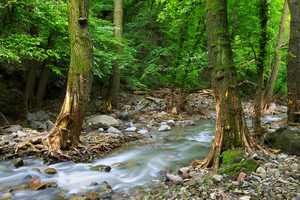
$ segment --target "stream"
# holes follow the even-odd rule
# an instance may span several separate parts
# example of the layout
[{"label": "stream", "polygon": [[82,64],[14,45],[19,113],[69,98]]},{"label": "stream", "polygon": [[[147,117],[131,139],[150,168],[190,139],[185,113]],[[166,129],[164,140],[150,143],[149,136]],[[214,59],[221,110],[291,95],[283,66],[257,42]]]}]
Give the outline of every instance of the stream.
[{"label": "stream", "polygon": [[[30,164],[19,168],[15,168],[9,165],[11,161],[0,163],[0,188],[8,186],[14,189],[12,199],[37,199],[44,200],[49,199],[56,194],[63,192],[68,196],[72,193],[86,192],[86,191],[95,187],[89,185],[93,182],[98,182],[107,181],[113,190],[145,184],[157,179],[162,180],[163,176],[158,173],[163,169],[168,168],[175,170],[190,163],[196,159],[204,159],[209,152],[214,137],[215,129],[215,122],[208,120],[198,120],[194,126],[188,126],[184,128],[177,127],[173,127],[171,131],[161,132],[153,135],[151,144],[124,145],[120,148],[113,151],[101,159],[95,160],[91,163],[80,163],[66,162],[45,166],[42,161],[36,158],[29,158],[23,159]],[[31,190],[28,186],[29,180],[25,178],[27,175],[36,176],[40,179],[46,182],[56,182],[59,188],[49,188],[41,190]],[[89,167],[102,164],[111,165],[115,163],[123,163],[124,167],[114,168],[109,172],[91,171]],[[49,175],[36,172],[31,168],[37,168],[41,171],[50,167],[56,169],[58,173],[54,175]],[[262,119],[264,122],[278,120],[287,115],[285,114],[278,116],[268,116]]]}]

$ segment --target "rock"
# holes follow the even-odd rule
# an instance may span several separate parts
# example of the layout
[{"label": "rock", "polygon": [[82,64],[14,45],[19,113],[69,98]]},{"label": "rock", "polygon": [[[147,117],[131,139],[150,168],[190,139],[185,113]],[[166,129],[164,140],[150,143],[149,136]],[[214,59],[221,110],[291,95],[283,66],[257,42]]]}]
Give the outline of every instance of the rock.
[{"label": "rock", "polygon": [[111,167],[114,168],[120,168],[124,167],[124,164],[122,163],[115,163],[111,164]]},{"label": "rock", "polygon": [[187,125],[188,125],[192,126],[195,125],[194,121],[190,120],[186,120],[183,122]]},{"label": "rock", "polygon": [[105,130],[103,128],[99,128],[98,130],[99,132],[103,132]]},{"label": "rock", "polygon": [[37,190],[46,188],[46,183],[43,181],[39,179],[35,179],[35,180],[30,181],[28,184],[31,189],[33,189]]},{"label": "rock", "polygon": [[[135,126],[132,121],[131,123],[130,121],[129,126],[131,127],[135,127]],[[143,121],[145,119],[140,119],[140,121]]]},{"label": "rock", "polygon": [[58,186],[58,184],[54,182],[50,182],[46,183],[46,185],[47,188],[53,187],[51,188],[57,188]]},{"label": "rock", "polygon": [[34,120],[37,120],[37,116],[36,113],[28,113],[26,117],[27,123],[29,123]]},{"label": "rock", "polygon": [[294,130],[290,128],[286,127],[285,127],[277,129],[274,133],[269,133],[265,138],[265,143],[267,144],[271,143],[274,147],[275,149],[279,149],[284,153],[300,156],[300,141],[299,132],[298,130]]},{"label": "rock", "polygon": [[134,132],[138,129],[135,127],[129,127],[131,128],[127,128],[126,127],[125,132]]},{"label": "rock", "polygon": [[177,115],[177,108],[175,107],[173,107],[171,111],[171,114],[176,115]]},{"label": "rock", "polygon": [[38,121],[44,121],[48,119],[49,119],[49,114],[48,114],[43,110],[39,110],[41,111],[36,112],[36,116]]},{"label": "rock", "polygon": [[113,133],[117,134],[121,133],[121,131],[111,126],[110,126],[107,131],[107,133]]},{"label": "rock", "polygon": [[163,115],[167,115],[168,114],[164,111],[163,111],[159,114]]},{"label": "rock", "polygon": [[11,200],[13,196],[12,193],[8,192],[7,192],[3,194],[1,194],[0,200]]},{"label": "rock", "polygon": [[259,167],[256,171],[256,173],[261,174],[265,174],[266,173],[265,169],[264,169],[261,167]]},{"label": "rock", "polygon": [[71,197],[71,199],[69,200],[88,200],[86,196],[84,195],[80,196],[75,196]]},{"label": "rock", "polygon": [[22,158],[18,158],[14,159],[11,163],[13,165],[17,168],[23,166],[24,163]]},{"label": "rock", "polygon": [[163,125],[157,130],[162,131],[166,131],[171,130],[171,127],[167,125]]},{"label": "rock", "polygon": [[210,198],[214,200],[215,199],[217,198],[217,194],[215,193],[211,193],[210,196]]},{"label": "rock", "polygon": [[127,112],[122,112],[121,115],[121,117],[125,118],[129,116],[129,113]]},{"label": "rock", "polygon": [[173,182],[182,182],[183,180],[179,175],[175,174],[166,174],[166,178],[169,180]]},{"label": "rock", "polygon": [[96,116],[87,120],[87,123],[91,123],[92,124],[92,128],[109,128],[110,126],[117,127],[119,126],[118,120],[117,120],[110,116],[106,115],[99,115],[97,116]]},{"label": "rock", "polygon": [[17,131],[18,138],[19,137],[26,137],[27,135],[28,134],[22,131]]},{"label": "rock", "polygon": [[30,124],[31,128],[35,130],[37,130],[40,125],[42,125],[42,123],[38,121],[32,120]]},{"label": "rock", "polygon": [[47,129],[47,125],[46,124],[42,124],[38,126],[38,130],[46,130]]},{"label": "rock", "polygon": [[260,159],[258,155],[256,154],[258,153],[254,153],[252,156],[253,159],[255,160],[259,160]]},{"label": "rock", "polygon": [[251,177],[259,182],[261,182],[261,178],[255,175],[251,175]]},{"label": "rock", "polygon": [[44,124],[47,126],[47,129],[50,130],[54,127],[54,123],[52,121],[48,120],[47,121],[46,120]]},{"label": "rock", "polygon": [[148,130],[140,130],[137,132],[143,136],[148,137],[150,137]]},{"label": "rock", "polygon": [[18,131],[22,130],[22,126],[18,125],[11,125],[10,127],[3,130],[4,132],[9,133],[16,133]]},{"label": "rock", "polygon": [[255,171],[259,166],[259,164],[253,159],[251,157],[246,160],[244,160],[243,153],[244,155],[244,151],[242,150],[236,150],[232,151],[226,151],[221,154],[222,158],[223,158],[223,162],[218,171],[218,174],[224,174],[231,175],[237,174],[242,169],[245,168],[246,171],[249,172]]},{"label": "rock", "polygon": [[251,186],[250,185],[248,181],[245,181],[242,186],[244,188]]},{"label": "rock", "polygon": [[242,196],[244,197],[240,197],[239,200],[250,200],[251,198],[251,196]]},{"label": "rock", "polygon": [[175,121],[173,120],[168,120],[167,123],[168,125],[175,126]]},{"label": "rock", "polygon": [[95,189],[91,190],[87,195],[87,199],[92,200],[99,200],[100,198],[98,196],[98,191]]},{"label": "rock", "polygon": [[43,169],[43,173],[48,174],[55,174],[58,172],[53,168],[48,168],[44,170]]},{"label": "rock", "polygon": [[[0,188],[0,193],[6,193],[11,192],[14,190],[10,187],[5,186]],[[1,200],[1,196],[0,198]]]},{"label": "rock", "polygon": [[248,175],[246,174],[242,172],[241,172],[238,177],[237,180],[237,182],[241,181],[243,179]]},{"label": "rock", "polygon": [[222,178],[221,179],[222,176],[216,174],[212,176],[212,180],[213,180],[217,183],[221,182]]},{"label": "rock", "polygon": [[53,196],[50,200],[67,200],[61,196],[57,194]]},{"label": "rock", "polygon": [[98,166],[94,166],[90,168],[90,170],[104,172],[110,172],[111,171],[111,167],[108,165],[96,165]]}]

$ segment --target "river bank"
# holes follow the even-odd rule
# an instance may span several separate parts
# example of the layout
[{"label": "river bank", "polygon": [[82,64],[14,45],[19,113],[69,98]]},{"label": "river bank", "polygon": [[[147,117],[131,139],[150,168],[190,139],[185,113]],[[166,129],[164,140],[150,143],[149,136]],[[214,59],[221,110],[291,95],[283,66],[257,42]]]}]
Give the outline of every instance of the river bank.
[{"label": "river bank", "polygon": [[[252,174],[248,174],[242,182],[236,182],[235,178],[222,175],[213,177],[209,169],[200,170],[192,166],[182,169],[161,169],[157,168],[155,176],[149,177],[149,183],[138,186],[116,187],[110,182],[111,178],[107,178],[106,182],[89,183],[90,186],[85,188],[85,190],[74,194],[69,190],[45,197],[42,199],[58,199],[62,197],[70,199],[95,199],[99,198],[122,199],[157,199],[161,198],[170,199],[224,199],[242,198],[247,199],[249,195],[258,199],[269,198],[272,190],[276,196],[289,199],[292,198],[299,193],[297,182],[299,178],[296,172],[295,164],[299,164],[299,157],[291,157],[287,155],[274,153],[264,160],[268,160],[262,166],[265,172],[260,169],[260,173]],[[163,134],[176,129],[180,129],[185,134],[183,131],[196,124],[199,119],[213,125],[215,117],[212,98],[205,98],[198,97],[189,104],[197,108],[198,105],[203,106],[201,114],[191,116],[187,116],[183,113],[175,114],[167,114],[164,110],[165,105],[162,100],[157,102],[153,101],[135,100],[135,104],[130,101],[123,105],[124,110],[116,111],[108,115],[112,123],[119,123],[112,125],[97,123],[94,119],[100,116],[96,114],[88,116],[85,121],[82,138],[88,148],[101,152],[105,152],[100,157],[116,148],[136,145],[142,148],[153,145],[157,148],[166,148],[166,143],[173,140],[179,140],[184,137],[179,134],[174,137],[163,137]],[[22,128],[12,133],[4,133],[1,136],[3,147],[12,143],[20,144],[28,139],[34,144],[34,140],[45,135],[35,130]],[[26,173],[33,173],[27,182],[40,180],[45,182],[39,182],[38,188],[45,184],[48,190],[55,190],[55,185],[47,184],[45,180],[51,180],[50,176],[56,176],[43,173],[35,173],[32,166]],[[19,190],[8,185],[1,188],[3,198],[12,199],[26,199],[25,197],[14,195]],[[38,118],[47,115],[55,117],[51,112],[45,112],[41,113],[28,113],[25,120],[36,123]],[[284,122],[275,121],[274,123],[266,124],[266,128],[271,132],[280,127],[276,124],[282,125]],[[272,189],[289,185],[290,181],[293,191],[291,196],[284,195],[291,191],[291,187],[285,188],[281,191],[274,190]],[[251,102],[244,103],[244,108],[247,116],[252,114],[246,110],[251,110]],[[284,111],[284,107],[280,106],[275,106],[272,112],[277,113]],[[49,120],[45,118],[36,128],[40,127],[49,128],[44,122]],[[31,149],[30,145],[22,146],[24,152]],[[25,167],[31,167],[25,163],[25,166],[11,169],[17,171]],[[170,180],[170,174],[174,175],[175,180]],[[30,190],[26,183],[23,189]],[[213,139],[208,137],[207,143]],[[281,169],[281,165],[289,167]],[[260,177],[260,181],[254,178],[252,177]],[[64,173],[57,171],[59,176]],[[42,198],[37,193],[36,198]],[[160,133],[162,136],[155,138]],[[181,166],[187,166],[183,162]],[[27,199],[33,198],[30,195]],[[258,156],[257,161],[261,160]],[[98,157],[92,157],[93,160]],[[31,121],[27,119],[31,117]],[[10,146],[6,146],[5,150]],[[38,163],[41,165],[46,163]],[[185,177],[181,176],[185,173]],[[289,178],[286,174],[290,174]],[[55,184],[60,188],[59,184]],[[90,158],[82,160],[89,160]],[[44,123],[47,127],[43,126]],[[27,134],[22,136],[23,133]]]}]

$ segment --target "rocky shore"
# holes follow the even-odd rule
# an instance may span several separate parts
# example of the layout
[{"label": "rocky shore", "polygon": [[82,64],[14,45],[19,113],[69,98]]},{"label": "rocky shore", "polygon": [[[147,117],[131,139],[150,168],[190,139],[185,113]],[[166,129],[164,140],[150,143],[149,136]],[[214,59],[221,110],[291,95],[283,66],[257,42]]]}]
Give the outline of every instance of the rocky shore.
[{"label": "rocky shore", "polygon": [[[92,189],[87,191],[66,196],[63,192],[48,199],[70,199],[74,200],[85,199],[229,199],[300,199],[300,189],[299,185],[300,175],[299,171],[300,162],[299,155],[293,155],[279,150],[275,150],[273,146],[280,145],[285,150],[284,146],[288,145],[289,136],[284,145],[279,142],[281,136],[287,134],[295,136],[297,142],[297,135],[298,127],[286,127],[284,132],[275,131],[285,125],[284,120],[265,123],[265,128],[269,132],[267,144],[272,146],[264,146],[268,150],[267,154],[259,151],[251,157],[239,151],[229,153],[232,157],[226,156],[227,163],[223,160],[223,164],[217,174],[212,173],[209,169],[200,169],[192,165],[183,167],[174,172],[169,169],[160,169],[161,177],[147,184],[130,188],[121,188],[114,190],[107,182],[91,183]],[[124,95],[120,110],[116,110],[109,114],[102,115],[90,110],[83,126],[82,138],[82,144],[88,147],[90,153],[76,162],[86,162],[100,157],[125,143],[151,143],[164,142],[151,138],[154,133],[171,130],[175,126],[183,128],[194,125],[193,119],[215,120],[213,97],[204,97],[200,96],[190,100],[188,105],[199,112],[193,116],[189,116],[184,113],[175,113],[169,114],[165,112],[166,102],[160,99],[150,99],[138,96],[134,98],[125,96]],[[18,125],[14,125],[3,128],[0,134],[0,158],[4,158],[15,154],[11,151],[18,145],[19,151],[30,152],[34,155],[41,156],[46,152],[37,153],[40,147],[41,138],[46,136],[47,130],[51,129],[57,115],[48,110],[42,110],[37,112],[29,113],[25,116],[27,125],[31,128]],[[38,177],[28,174],[28,185],[31,190],[60,187],[57,183],[45,182]],[[0,199],[15,199],[13,193],[21,188],[14,188],[9,186],[0,188]],[[273,104],[266,114],[277,114],[286,112],[286,107]],[[251,119],[252,102],[243,103],[246,116]],[[20,157],[12,161],[11,165],[16,168],[26,165]],[[97,166],[96,170],[109,172],[112,166]],[[51,168],[46,171],[40,172],[55,175],[57,170]],[[249,168],[248,164],[240,164],[246,162],[250,159],[254,167]],[[94,102],[96,107],[101,106],[101,100]],[[297,149],[294,143],[293,149]]]}]

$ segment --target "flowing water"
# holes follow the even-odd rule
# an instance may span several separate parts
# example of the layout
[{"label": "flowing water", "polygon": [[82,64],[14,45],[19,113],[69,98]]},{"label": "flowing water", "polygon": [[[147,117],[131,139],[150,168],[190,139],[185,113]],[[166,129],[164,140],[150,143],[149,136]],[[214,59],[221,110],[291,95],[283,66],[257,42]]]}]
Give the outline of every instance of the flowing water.
[{"label": "flowing water", "polygon": [[[0,163],[0,188],[4,186],[8,186],[14,189],[13,195],[13,199],[45,199],[49,199],[49,196],[53,196],[61,191],[68,194],[82,192],[93,187],[89,186],[92,182],[98,182],[107,181],[110,186],[114,189],[144,184],[160,177],[158,172],[163,169],[168,168],[175,170],[190,163],[195,159],[204,159],[208,153],[214,137],[215,127],[215,123],[208,120],[195,121],[196,125],[184,128],[173,127],[171,131],[163,132],[153,135],[154,142],[147,144],[128,146],[116,150],[108,154],[101,159],[95,160],[89,164],[67,162],[55,164],[47,166],[43,165],[41,160],[34,158],[24,159],[30,164],[19,168],[10,167],[9,162]],[[46,182],[56,182],[60,188],[48,188],[43,190],[33,191],[28,188],[28,184],[29,180],[25,179],[27,175],[36,176],[40,179]],[[90,170],[91,165],[110,165],[116,163],[123,163],[125,167],[117,168],[113,168],[109,173]],[[49,167],[56,169],[58,173],[53,175],[41,174],[31,169],[36,167],[42,171]],[[276,117],[272,116],[263,119],[264,121],[277,120],[285,116]],[[158,142],[163,140],[164,137],[166,142]]]}]

